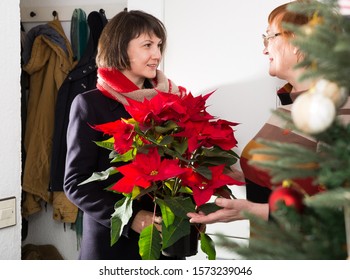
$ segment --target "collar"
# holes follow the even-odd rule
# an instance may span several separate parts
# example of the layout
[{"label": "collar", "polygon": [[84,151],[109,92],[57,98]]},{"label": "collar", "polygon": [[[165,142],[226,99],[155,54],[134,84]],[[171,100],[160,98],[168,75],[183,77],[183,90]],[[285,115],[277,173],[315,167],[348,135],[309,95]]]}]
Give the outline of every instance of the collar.
[{"label": "collar", "polygon": [[305,91],[296,92],[292,92],[293,86],[289,83],[287,83],[279,89],[277,90],[277,94],[280,100],[282,105],[287,105],[292,104],[299,95],[305,92]]}]

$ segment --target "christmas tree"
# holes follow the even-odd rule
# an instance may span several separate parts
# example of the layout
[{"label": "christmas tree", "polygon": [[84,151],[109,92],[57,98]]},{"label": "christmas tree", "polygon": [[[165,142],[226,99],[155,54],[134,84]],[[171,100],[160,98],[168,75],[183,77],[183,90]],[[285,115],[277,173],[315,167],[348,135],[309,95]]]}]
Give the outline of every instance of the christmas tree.
[{"label": "christmas tree", "polygon": [[[265,141],[261,142],[269,148],[257,150],[253,153],[272,156],[274,160],[252,161],[251,164],[268,169],[272,177],[272,183],[284,182],[273,191],[269,200],[270,212],[270,220],[266,221],[246,213],[251,222],[251,235],[248,246],[239,245],[224,238],[221,239],[221,245],[234,250],[244,259],[349,259],[350,253],[350,124],[339,119],[339,112],[348,100],[350,85],[350,1],[325,0],[321,1],[297,2],[289,5],[289,9],[298,13],[305,13],[312,17],[310,23],[301,27],[290,25],[285,26],[297,35],[293,42],[305,55],[305,59],[296,67],[307,67],[308,71],[299,79],[312,79],[316,82],[310,90],[297,98],[289,115],[275,112],[287,121],[289,128],[309,136],[317,140],[317,151],[313,151],[294,144]],[[324,190],[314,196],[306,196],[295,190],[295,179],[314,177],[314,183]]]}]

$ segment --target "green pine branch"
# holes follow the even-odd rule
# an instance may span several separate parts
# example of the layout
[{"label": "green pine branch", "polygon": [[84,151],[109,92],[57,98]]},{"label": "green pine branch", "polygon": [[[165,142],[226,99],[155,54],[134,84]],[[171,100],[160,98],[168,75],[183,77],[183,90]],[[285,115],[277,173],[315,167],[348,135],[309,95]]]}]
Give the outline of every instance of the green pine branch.
[{"label": "green pine branch", "polygon": [[339,13],[337,1],[331,0],[327,1],[311,1],[308,3],[294,3],[288,7],[290,10],[308,15],[311,17],[319,16],[319,22],[314,22],[307,27],[295,26],[291,24],[285,24],[285,27],[297,34],[296,38],[293,42],[302,52],[305,56],[303,60],[296,67],[307,67],[308,71],[300,79],[317,78],[324,78],[346,88],[350,89],[350,79],[348,78],[350,71],[350,47],[350,20],[344,17]]},{"label": "green pine branch", "polygon": [[255,149],[250,152],[256,154],[262,154],[274,156],[273,160],[260,161],[252,160],[249,163],[258,167],[268,170],[271,176],[271,183],[279,183],[286,179],[290,179],[316,177],[318,173],[317,164],[320,160],[320,155],[311,150],[296,144],[287,143],[257,139],[257,142],[266,146],[268,148]]},{"label": "green pine branch", "polygon": [[270,222],[255,216],[247,215],[250,220],[251,234],[250,240],[248,246],[239,244],[223,236],[220,236],[217,245],[233,251],[239,255],[242,259],[281,260],[316,260],[347,259],[345,229],[343,212],[336,209],[322,208],[315,210],[311,208],[306,208],[303,213],[298,213],[294,208],[281,205],[279,211],[272,213]]}]

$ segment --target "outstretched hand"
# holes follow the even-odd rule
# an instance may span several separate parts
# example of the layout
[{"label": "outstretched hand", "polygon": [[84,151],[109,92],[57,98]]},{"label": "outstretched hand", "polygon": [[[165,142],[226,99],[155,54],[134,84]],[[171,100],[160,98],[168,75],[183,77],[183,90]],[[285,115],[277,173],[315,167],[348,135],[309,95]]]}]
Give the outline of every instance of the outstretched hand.
[{"label": "outstretched hand", "polygon": [[240,220],[243,219],[240,212],[241,212],[240,209],[235,208],[237,203],[234,203],[238,201],[237,199],[216,198],[215,203],[216,205],[222,208],[214,212],[207,215],[206,215],[202,212],[196,213],[192,212],[187,214],[187,215],[190,219],[191,224],[192,223],[197,223],[210,224],[218,222],[228,222],[236,220]]},{"label": "outstretched hand", "polygon": [[217,198],[214,203],[222,209],[220,209],[207,215],[202,212],[197,213],[193,212],[186,214],[190,219],[190,223],[195,223],[210,224],[220,222],[226,223],[229,222],[246,219],[243,214],[243,212],[249,212],[265,219],[269,218],[268,217],[268,204],[262,204],[254,203],[244,199],[235,199]]}]

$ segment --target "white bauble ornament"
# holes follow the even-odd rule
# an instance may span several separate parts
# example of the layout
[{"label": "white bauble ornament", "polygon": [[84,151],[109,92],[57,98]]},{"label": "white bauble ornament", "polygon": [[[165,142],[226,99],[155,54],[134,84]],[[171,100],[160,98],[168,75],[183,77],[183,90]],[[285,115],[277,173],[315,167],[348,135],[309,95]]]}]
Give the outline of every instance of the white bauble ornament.
[{"label": "white bauble ornament", "polygon": [[336,83],[323,79],[321,79],[315,84],[314,93],[316,94],[320,94],[331,99],[336,107],[337,108],[339,108],[344,105],[348,97],[348,93],[346,89],[343,87],[340,88]]},{"label": "white bauble ornament", "polygon": [[342,15],[346,16],[350,16],[350,0],[338,0],[339,10]]},{"label": "white bauble ornament", "polygon": [[306,133],[311,134],[316,134],[321,132],[328,128],[332,123],[336,115],[336,109],[333,102],[328,98],[322,95],[318,94],[311,94],[310,92],[306,92],[298,97],[293,103],[291,112],[293,121],[297,128]]}]

